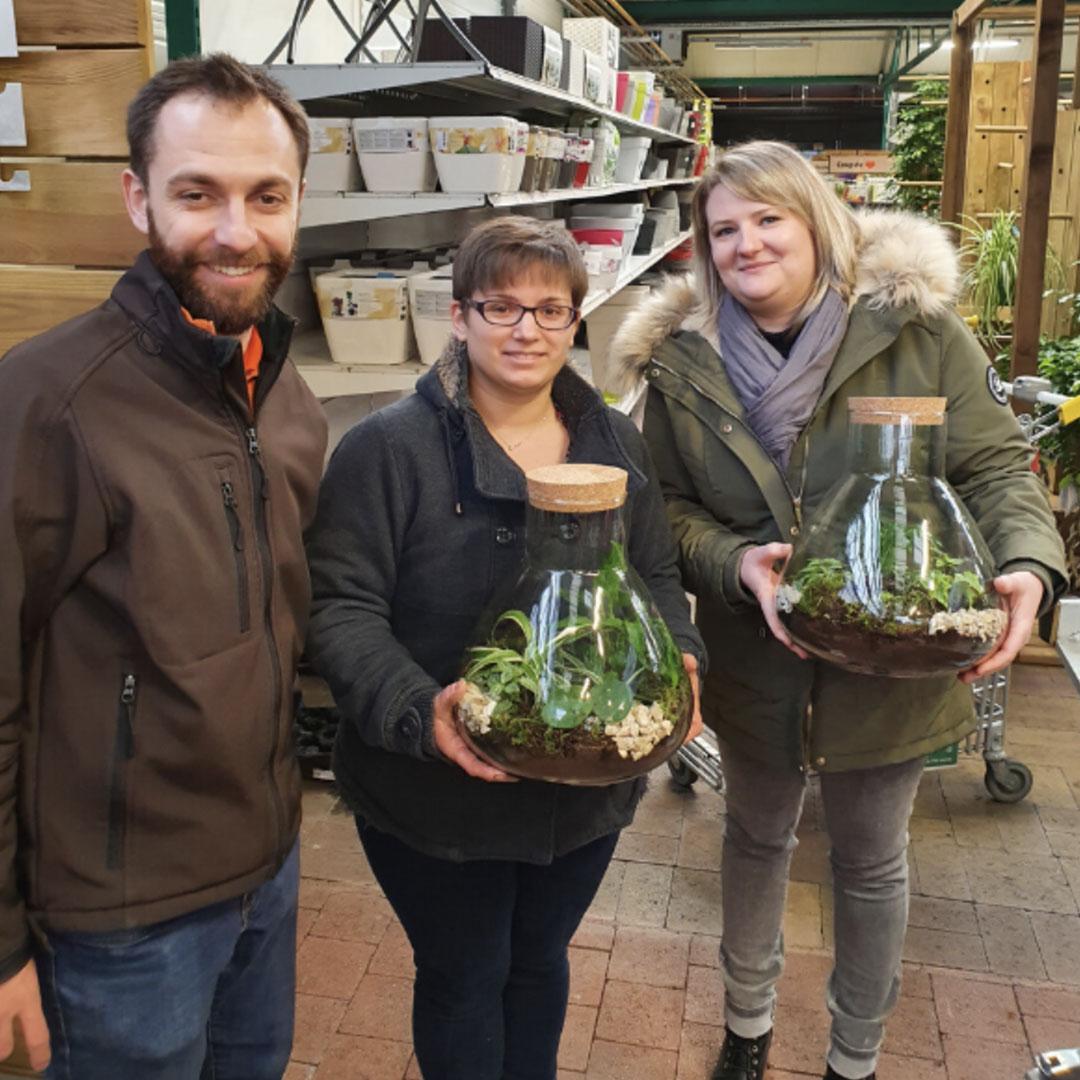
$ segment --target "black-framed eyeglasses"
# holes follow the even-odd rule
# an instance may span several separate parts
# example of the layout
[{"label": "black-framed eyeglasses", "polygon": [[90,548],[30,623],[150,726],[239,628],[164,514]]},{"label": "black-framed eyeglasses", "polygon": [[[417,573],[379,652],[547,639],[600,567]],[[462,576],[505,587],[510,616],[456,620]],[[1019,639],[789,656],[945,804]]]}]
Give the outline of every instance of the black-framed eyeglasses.
[{"label": "black-framed eyeglasses", "polygon": [[555,331],[569,328],[579,318],[579,309],[572,306],[553,304],[546,304],[530,307],[515,302],[502,300],[462,300],[462,306],[474,308],[485,322],[499,326],[513,326],[518,324],[527,312],[532,313],[537,326],[545,330]]}]

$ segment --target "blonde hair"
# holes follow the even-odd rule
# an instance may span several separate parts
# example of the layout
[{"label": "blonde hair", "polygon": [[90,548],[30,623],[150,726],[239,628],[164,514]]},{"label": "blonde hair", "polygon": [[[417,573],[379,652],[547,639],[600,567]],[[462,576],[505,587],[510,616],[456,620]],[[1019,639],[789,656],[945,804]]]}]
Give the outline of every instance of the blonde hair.
[{"label": "blonde hair", "polygon": [[801,323],[817,306],[831,287],[849,301],[855,280],[857,226],[853,216],[804,157],[787,144],[774,141],[751,141],[734,147],[721,154],[715,167],[703,176],[695,191],[691,205],[695,271],[699,282],[703,284],[710,315],[714,317],[724,290],[711,256],[707,202],[714,189],[722,185],[738,198],[784,208],[796,215],[809,228],[814,244],[816,264],[815,283],[796,320]]}]

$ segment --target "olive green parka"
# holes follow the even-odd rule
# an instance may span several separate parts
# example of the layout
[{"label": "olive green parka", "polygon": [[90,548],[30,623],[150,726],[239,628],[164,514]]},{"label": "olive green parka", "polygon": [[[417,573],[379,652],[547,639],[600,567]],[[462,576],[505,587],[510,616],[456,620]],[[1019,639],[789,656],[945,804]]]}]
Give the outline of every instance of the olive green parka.
[{"label": "olive green parka", "polygon": [[741,557],[752,545],[793,541],[845,472],[848,399],[857,396],[942,396],[947,398],[946,475],[972,514],[1001,572],[1030,569],[1044,582],[1043,611],[1065,587],[1063,552],[1044,488],[1031,469],[1032,454],[980,346],[950,306],[958,280],[955,251],[941,227],[913,215],[877,211],[860,213],[858,269],[848,327],[811,418],[795,444],[786,474],[773,462],[745,421],[745,411],[719,357],[716,327],[692,278],[671,280],[621,327],[610,358],[627,383],[644,373],[649,385],[643,429],[656,465],[679,548],[684,585],[697,596],[697,620],[711,658],[702,698],[704,720],[735,749],[759,760],[826,772],[864,768],[912,759],[956,741],[974,727],[973,691],[954,676],[904,680],[855,674],[813,659],[801,660],[771,636],[756,601],[738,580]]}]

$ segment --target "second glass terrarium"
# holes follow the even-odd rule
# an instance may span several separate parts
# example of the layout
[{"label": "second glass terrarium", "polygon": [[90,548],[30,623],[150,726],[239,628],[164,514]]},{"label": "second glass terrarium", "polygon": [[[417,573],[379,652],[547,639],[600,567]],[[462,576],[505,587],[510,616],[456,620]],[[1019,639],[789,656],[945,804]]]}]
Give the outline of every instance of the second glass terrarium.
[{"label": "second glass terrarium", "polygon": [[971,516],[943,475],[946,398],[852,398],[849,402],[850,429],[846,472],[796,543],[776,592],[778,614],[794,641],[813,654],[855,672],[913,678],[970,668],[993,650],[1006,629],[1007,616],[993,587],[994,562]]},{"label": "second glass terrarium", "polygon": [[458,707],[465,737],[480,755],[509,772],[522,777],[573,784],[608,784],[654,769],[679,747],[690,725],[693,695],[678,647],[637,574],[625,560],[623,510],[627,478],[624,470],[606,466],[566,464],[532,470],[528,475],[527,566],[508,597],[486,621],[464,661],[466,692]]}]

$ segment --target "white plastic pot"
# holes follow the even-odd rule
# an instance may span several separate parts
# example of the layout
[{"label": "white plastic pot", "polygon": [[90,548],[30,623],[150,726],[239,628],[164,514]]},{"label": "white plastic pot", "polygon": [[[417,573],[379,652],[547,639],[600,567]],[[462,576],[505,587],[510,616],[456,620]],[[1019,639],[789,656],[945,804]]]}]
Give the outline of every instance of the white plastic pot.
[{"label": "white plastic pot", "polygon": [[319,308],[332,360],[339,364],[395,364],[407,361],[413,352],[407,297],[408,274],[395,271],[375,270],[344,270],[320,274],[314,279]]},{"label": "white plastic pot", "polygon": [[409,193],[434,191],[436,176],[428,139],[428,120],[424,118],[375,117],[353,119],[353,130],[359,163],[367,190],[382,193]]},{"label": "white plastic pot", "polygon": [[452,298],[452,267],[442,267],[429,273],[412,275],[408,281],[409,306],[421,363],[431,366],[437,361],[452,333],[450,314],[450,305]]},{"label": "white plastic pot", "polygon": [[516,190],[517,155],[516,150],[520,121],[507,116],[431,117],[429,124],[433,153],[441,187],[444,192],[461,193],[501,193]]},{"label": "white plastic pot", "polygon": [[615,181],[621,183],[635,183],[641,179],[641,173],[652,144],[651,139],[646,136],[624,136],[620,139],[618,160],[615,171]]}]

